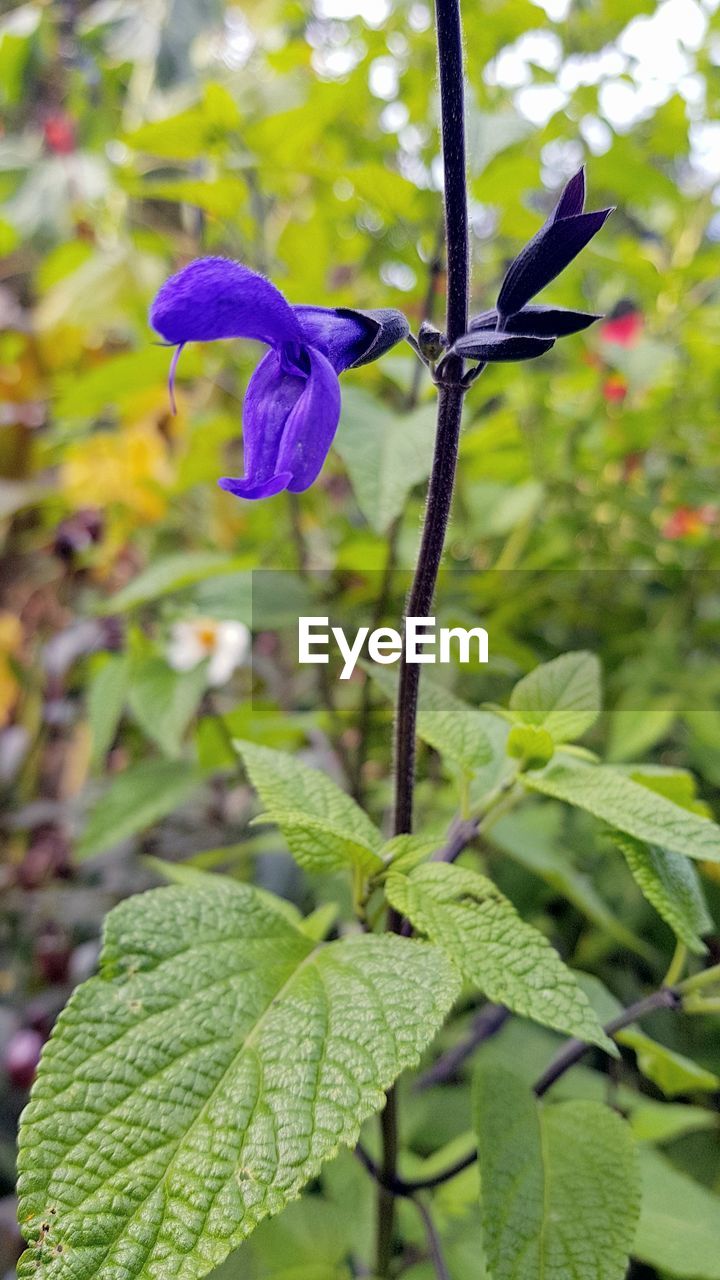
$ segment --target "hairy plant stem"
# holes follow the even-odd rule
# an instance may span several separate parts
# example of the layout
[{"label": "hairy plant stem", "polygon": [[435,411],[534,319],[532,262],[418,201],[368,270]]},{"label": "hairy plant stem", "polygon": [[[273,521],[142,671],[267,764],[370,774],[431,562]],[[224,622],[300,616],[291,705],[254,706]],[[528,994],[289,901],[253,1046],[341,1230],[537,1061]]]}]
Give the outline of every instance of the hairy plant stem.
[{"label": "hairy plant stem", "polygon": [[[446,334],[450,345],[468,329],[469,260],[462,35],[459,0],[436,0],[436,22],[440,92],[447,268]],[[450,512],[455,478],[464,393],[462,385],[463,360],[454,356],[446,361],[443,382],[439,390],[435,447],[421,542],[413,582],[406,607],[406,616],[427,616],[432,606]],[[395,781],[394,834],[405,834],[412,830],[419,672],[418,664],[401,664],[395,724]],[[396,1175],[398,1141],[396,1096],[389,1093],[383,1120],[383,1186],[379,1192],[376,1272],[379,1280],[385,1280],[390,1268],[395,1221],[393,1182]],[[396,912],[389,913],[388,928],[399,931],[402,923]]]},{"label": "hairy plant stem", "polygon": [[[393,521],[388,531],[386,558],[379,591],[370,626],[371,631],[378,627],[382,622],[392,594],[392,581],[396,566],[399,539],[402,528],[403,516],[402,511]],[[350,794],[361,804],[363,797],[362,769],[365,762],[373,702],[373,682],[366,677],[363,687],[358,723],[358,740]],[[422,319],[430,322],[434,321],[438,291],[438,281],[443,271],[443,227],[442,222],[438,228],[432,256],[428,266],[428,278],[426,292],[422,306]],[[409,414],[418,407],[423,378],[427,368],[419,359],[414,362],[412,378],[405,400],[404,411]]]}]

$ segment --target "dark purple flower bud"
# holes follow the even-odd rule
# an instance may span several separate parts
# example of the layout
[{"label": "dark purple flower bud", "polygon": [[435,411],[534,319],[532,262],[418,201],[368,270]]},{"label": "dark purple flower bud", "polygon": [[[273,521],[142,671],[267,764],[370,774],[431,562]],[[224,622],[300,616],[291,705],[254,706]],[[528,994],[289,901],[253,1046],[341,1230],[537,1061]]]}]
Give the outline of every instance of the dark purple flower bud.
[{"label": "dark purple flower bud", "polygon": [[543,354],[552,347],[555,339],[521,335],[514,335],[489,331],[480,331],[466,334],[456,341],[449,354],[453,354],[487,363],[492,362],[512,362],[535,358]]},{"label": "dark purple flower bud", "polygon": [[[563,337],[582,331],[602,317],[599,315],[565,308],[539,305],[528,305],[519,312],[507,318],[504,327],[504,332],[514,334],[523,334],[538,337]],[[496,309],[491,309],[472,318],[469,325],[469,332],[495,330],[498,322],[498,314]]]},{"label": "dark purple flower bud", "polygon": [[553,223],[559,219],[577,216],[583,213],[586,193],[585,169],[584,164],[577,173],[568,181],[552,214],[550,219]]},{"label": "dark purple flower bud", "polygon": [[501,327],[506,327],[507,318],[521,311],[527,302],[566,268],[601,228],[611,212],[611,208],[589,213],[582,213],[584,198],[584,175],[582,169],[566,186],[554,211],[537,234],[528,243],[508,269],[498,297],[497,308],[501,321]]},{"label": "dark purple flower bud", "polygon": [[177,346],[170,369],[171,396],[178,357],[185,342],[244,337],[264,341],[271,349],[251,376],[243,409],[245,477],[221,479],[221,487],[245,499],[268,497],[286,489],[296,493],[307,489],[319,474],[334,438],[340,415],[339,373],[376,359],[410,332],[404,316],[395,311],[291,306],[275,286],[243,265],[216,257],[193,262],[164,284],[151,307],[150,322],[166,342]]}]

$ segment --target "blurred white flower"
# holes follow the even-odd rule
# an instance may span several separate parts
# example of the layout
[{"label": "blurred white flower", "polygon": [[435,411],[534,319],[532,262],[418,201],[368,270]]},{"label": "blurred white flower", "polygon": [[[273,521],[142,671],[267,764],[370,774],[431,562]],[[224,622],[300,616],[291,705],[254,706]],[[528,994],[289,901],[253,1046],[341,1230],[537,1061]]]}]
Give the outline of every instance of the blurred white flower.
[{"label": "blurred white flower", "polygon": [[177,621],[172,627],[166,654],[170,666],[177,671],[187,671],[209,658],[208,673],[209,686],[218,687],[228,682],[236,668],[247,662],[251,647],[251,633],[246,625],[238,621],[218,621],[206,618]]}]

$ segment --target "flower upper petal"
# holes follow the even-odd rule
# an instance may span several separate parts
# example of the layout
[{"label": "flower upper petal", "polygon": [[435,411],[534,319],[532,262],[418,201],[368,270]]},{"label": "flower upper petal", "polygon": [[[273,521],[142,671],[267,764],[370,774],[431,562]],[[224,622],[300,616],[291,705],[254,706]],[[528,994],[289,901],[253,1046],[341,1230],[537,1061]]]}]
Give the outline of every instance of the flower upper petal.
[{"label": "flower upper petal", "polygon": [[612,210],[608,209],[567,217],[547,222],[521,252],[509,268],[498,296],[497,309],[501,317],[507,317],[521,311],[527,302],[559,274],[580,252],[601,228]]},{"label": "flower upper petal", "polygon": [[[566,308],[541,305],[529,305],[506,319],[504,331],[511,334],[522,334],[540,337],[561,337],[573,334],[586,328],[602,316]],[[492,309],[472,318],[469,325],[469,332],[475,332],[495,329],[498,317],[497,311]]]},{"label": "flower upper petal", "polygon": [[242,264],[218,256],[193,261],[165,282],[153,302],[150,314],[150,324],[170,344],[230,338],[254,339],[276,346],[283,343],[302,342],[302,329],[288,302],[272,283]]},{"label": "flower upper petal", "polygon": [[349,309],[337,309],[308,305],[296,305],[293,310],[301,325],[306,342],[324,355],[338,374],[351,367],[373,342],[377,333],[377,325],[362,314]]},{"label": "flower upper petal", "polygon": [[267,353],[255,371],[249,383],[243,411],[245,476],[241,479],[227,478],[220,480],[221,487],[241,497],[252,499],[272,496],[285,488],[297,493],[308,488],[319,474],[332,442],[340,416],[340,391],[337,375],[321,351],[305,347],[303,354],[307,368],[303,374],[290,372],[284,367],[281,353],[274,350]]},{"label": "flower upper petal", "polygon": [[337,374],[374,360],[409,334],[409,324],[401,312],[389,309],[365,310],[299,305],[292,307],[301,324],[307,342],[326,356]]}]

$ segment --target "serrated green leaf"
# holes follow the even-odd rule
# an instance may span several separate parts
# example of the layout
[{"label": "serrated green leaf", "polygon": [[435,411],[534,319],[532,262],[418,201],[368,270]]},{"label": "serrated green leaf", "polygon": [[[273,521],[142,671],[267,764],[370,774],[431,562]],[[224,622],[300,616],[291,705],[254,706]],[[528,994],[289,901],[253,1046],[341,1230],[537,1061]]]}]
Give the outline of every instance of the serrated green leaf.
[{"label": "serrated green leaf", "polygon": [[401,872],[406,874],[429,859],[438,848],[440,843],[437,839],[430,839],[423,836],[408,834],[403,834],[391,838],[382,848],[381,855],[385,863],[392,866],[393,872]]},{"label": "serrated green leaf", "polygon": [[84,832],[76,848],[76,857],[81,860],[103,852],[122,841],[142,832],[164,817],[186,800],[203,780],[203,775],[195,766],[183,761],[151,760],[134,766],[115,778],[109,785],[101,798],[90,812]]},{"label": "serrated green leaf", "polygon": [[95,764],[102,762],[113,742],[120,722],[127,691],[130,669],[130,659],[128,654],[110,655],[93,677],[89,685],[87,695],[87,712],[92,742],[92,759]]},{"label": "serrated green leaf", "polygon": [[[426,678],[421,682],[418,708],[417,731],[419,737],[448,760],[468,772],[473,772],[491,763],[496,753],[493,746],[497,741],[497,718],[464,702],[448,690]],[[366,670],[394,703],[397,687],[397,679],[391,672],[369,663]]]},{"label": "serrated green leaf", "polygon": [[621,1280],[626,1271],[639,1209],[639,1185],[632,1136],[627,1123],[608,1107],[593,1101],[572,1101],[550,1106],[539,1104],[526,1084],[507,1072],[488,1066],[477,1071],[474,1088],[476,1129],[478,1138],[482,1220],[485,1250],[492,1280]]},{"label": "serrated green leaf", "polygon": [[492,845],[496,846],[541,879],[620,944],[651,962],[654,958],[653,950],[641,939],[637,937],[615,917],[596,890],[591,880],[573,864],[573,852],[564,846],[561,805],[548,804],[543,806],[534,805],[508,814],[493,826],[489,837]]},{"label": "serrated green leaf", "polygon": [[534,769],[541,768],[548,764],[554,753],[555,746],[554,741],[547,729],[517,723],[510,731],[507,740],[507,753],[511,758],[521,760],[527,768]]},{"label": "serrated green leaf", "polygon": [[509,705],[517,721],[546,729],[556,743],[560,743],[574,740],[592,726],[600,712],[602,703],[600,663],[594,654],[583,651],[564,654],[536,668],[516,684],[512,691]]},{"label": "serrated green leaf", "polygon": [[697,1092],[714,1092],[720,1088],[720,1077],[686,1057],[648,1037],[638,1027],[628,1027],[618,1033],[617,1038],[620,1043],[629,1047],[635,1052],[639,1069],[644,1076],[655,1084],[668,1097]]},{"label": "serrated green leaf", "polygon": [[[216,552],[188,551],[175,553],[155,561],[128,584],[108,600],[102,600],[102,613],[124,613],[170,593],[215,576],[233,573],[243,567],[241,561]],[[248,591],[250,577],[248,572]]]},{"label": "serrated green leaf", "polygon": [[264,1217],[279,1212],[341,1147],[355,1145],[362,1122],[383,1106],[384,1094],[404,1068],[415,1065],[457,996],[459,981],[452,966],[435,947],[392,935],[361,935],[318,946],[273,910],[250,887],[225,882],[219,886],[157,889],[120,905],[108,918],[100,974],[76,990],[46,1047],[20,1137],[20,1219],[30,1247],[19,1263],[18,1280],[116,1280],[120,1273],[134,1280],[157,1280],[158,1275],[197,1280],[226,1258]]},{"label": "serrated green leaf", "polygon": [[467,981],[482,990],[489,999],[551,1028],[598,1045],[615,1054],[615,1047],[605,1034],[595,1013],[576,979],[544,936],[521,919],[513,906],[489,879],[472,871],[443,863],[432,863],[419,867],[408,877],[390,872],[386,882],[386,895],[393,906],[411,921],[414,929],[445,950]]},{"label": "serrated green leaf", "polygon": [[330,856],[337,857],[336,865],[355,865],[368,875],[376,874],[384,869],[384,863],[379,854],[365,843],[352,838],[340,822],[309,816],[298,810],[273,810],[256,816],[252,825],[270,822],[279,827],[298,862],[308,867],[318,869],[318,857],[326,857],[322,850],[331,851]]},{"label": "serrated green leaf", "polygon": [[639,1156],[642,1184],[642,1209],[632,1253],[640,1260],[684,1280],[720,1280],[720,1198],[671,1165],[665,1157],[651,1148],[640,1149]]},{"label": "serrated green leaf", "polygon": [[705,901],[702,887],[695,866],[683,855],[646,844],[622,832],[614,831],[610,834],[613,842],[623,853],[634,879],[644,895],[679,938],[693,953],[703,955],[707,950],[699,935],[709,932],[713,926]]},{"label": "serrated green leaf", "polygon": [[266,815],[280,827],[292,853],[300,865],[312,870],[327,870],[355,864],[367,871],[381,870],[383,865],[380,853],[384,842],[380,832],[360,807],[325,774],[306,765],[293,756],[237,739],[234,744],[242,758],[249,777],[267,810]]},{"label": "serrated green leaf", "polygon": [[578,807],[630,835],[647,842],[702,861],[720,862],[720,828],[712,821],[679,807],[662,795],[655,794],[609,766],[598,767],[551,765],[544,773],[523,775],[523,784],[533,790]]},{"label": "serrated green leaf", "polygon": [[[213,891],[225,882],[223,875],[181,862],[171,862],[152,856],[145,856],[142,861],[167,883],[187,887],[208,887]],[[301,930],[305,922],[299,909],[294,903],[256,885],[253,890],[268,908],[277,912]]]},{"label": "serrated green leaf", "polygon": [[414,486],[425,480],[430,471],[436,420],[435,404],[424,405],[412,413],[398,414],[364,391],[353,387],[344,393],[340,424],[334,444],[348,471],[358,504],[369,523],[376,532],[382,534],[402,511],[408,495]]},{"label": "serrated green leaf", "polygon": [[207,686],[207,662],[202,662],[189,671],[176,672],[160,657],[151,657],[140,662],[133,670],[128,693],[128,703],[136,722],[148,738],[155,743],[165,755],[175,759],[180,754],[184,734]]},{"label": "serrated green leaf", "polygon": [[710,816],[708,805],[697,796],[697,779],[693,774],[686,770],[644,763],[642,767],[634,766],[629,770],[631,778],[648,789],[664,796],[680,807],[705,816]]}]

